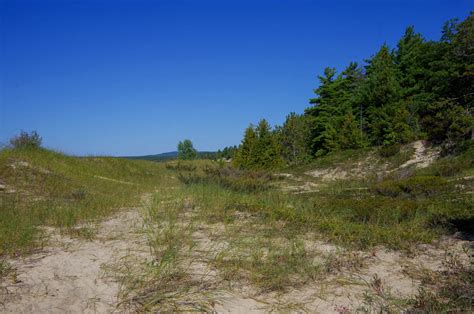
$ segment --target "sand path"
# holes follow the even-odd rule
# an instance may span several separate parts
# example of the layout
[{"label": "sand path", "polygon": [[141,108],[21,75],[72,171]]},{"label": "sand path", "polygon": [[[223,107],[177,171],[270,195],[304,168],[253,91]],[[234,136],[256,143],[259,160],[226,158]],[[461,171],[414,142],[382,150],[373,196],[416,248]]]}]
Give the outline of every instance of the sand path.
[{"label": "sand path", "polygon": [[121,287],[114,277],[106,272],[107,266],[130,254],[147,254],[148,249],[145,235],[141,233],[142,216],[137,209],[122,212],[97,225],[97,233],[93,241],[63,236],[53,229],[49,230],[51,235],[49,246],[40,252],[26,257],[9,261],[14,270],[14,276],[10,276],[0,283],[0,311],[10,313],[95,313],[114,312],[118,301],[117,296]]}]

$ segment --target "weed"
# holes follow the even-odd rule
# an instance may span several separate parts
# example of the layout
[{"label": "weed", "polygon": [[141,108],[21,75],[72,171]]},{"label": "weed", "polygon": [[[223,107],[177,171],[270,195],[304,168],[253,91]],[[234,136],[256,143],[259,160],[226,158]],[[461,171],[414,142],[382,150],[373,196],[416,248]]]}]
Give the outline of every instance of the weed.
[{"label": "weed", "polygon": [[466,263],[461,262],[460,257],[454,254],[447,254],[444,264],[445,270],[439,272],[436,281],[428,281],[426,285],[420,287],[417,295],[410,300],[411,308],[409,312],[422,312],[437,313],[444,312],[459,313],[466,313],[471,312],[474,308],[474,273],[472,256],[469,255],[470,264],[466,265]]},{"label": "weed", "polygon": [[10,264],[6,261],[4,260],[0,260],[0,278],[4,277],[9,274],[12,270],[12,268]]},{"label": "weed", "polygon": [[193,261],[188,258],[189,252],[193,250],[194,244],[192,237],[194,226],[191,222],[185,222],[182,217],[190,207],[189,199],[185,199],[178,194],[170,194],[164,197],[159,194],[155,195],[153,202],[147,209],[145,228],[153,259],[137,270],[127,273],[122,279],[122,289],[121,296],[125,303],[139,311],[153,311],[158,309],[162,311],[208,311],[212,308],[210,298],[201,288],[202,283],[191,275],[190,270]]}]

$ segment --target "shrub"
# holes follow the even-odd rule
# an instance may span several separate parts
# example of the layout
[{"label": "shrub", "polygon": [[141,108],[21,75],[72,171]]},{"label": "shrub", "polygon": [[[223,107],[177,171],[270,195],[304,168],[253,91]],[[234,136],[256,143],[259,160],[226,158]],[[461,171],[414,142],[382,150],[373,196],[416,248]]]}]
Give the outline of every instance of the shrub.
[{"label": "shrub", "polygon": [[192,171],[196,170],[197,166],[190,162],[181,161],[177,161],[179,162],[167,163],[165,167],[170,170],[181,171]]},{"label": "shrub", "polygon": [[402,194],[402,192],[403,192],[398,183],[396,180],[387,180],[379,183],[375,186],[375,191],[380,194],[385,196],[396,197]]},{"label": "shrub", "polygon": [[[474,269],[470,266],[463,263],[459,256],[448,253],[443,264],[446,270],[436,273],[435,274],[436,281],[427,280],[432,289],[420,288],[418,294],[410,300],[411,307],[407,313],[471,313],[474,308]],[[470,255],[469,258],[472,266],[473,259]]]},{"label": "shrub", "polygon": [[398,144],[392,144],[394,145],[389,145],[380,147],[378,151],[379,155],[384,158],[392,157],[400,152],[401,146]]},{"label": "shrub", "polygon": [[383,195],[388,196],[395,197],[405,193],[415,197],[418,196],[431,196],[437,193],[442,191],[446,189],[447,184],[446,180],[440,177],[434,176],[417,176],[399,180],[387,180],[380,183],[375,186],[375,191]]},{"label": "shrub", "polygon": [[204,170],[204,174],[191,173],[189,174],[179,174],[178,178],[185,184],[204,183],[214,183],[231,190],[242,192],[257,192],[266,190],[270,188],[269,182],[272,179],[270,175],[263,172],[255,171],[246,171],[234,168],[226,167],[228,168],[217,168],[209,167]]},{"label": "shrub", "polygon": [[431,168],[433,175],[438,176],[453,176],[458,174],[470,166],[470,161],[466,159],[460,158],[446,158],[438,160],[435,164],[433,164]]},{"label": "shrub", "polygon": [[14,136],[14,137],[10,139],[10,144],[11,144],[13,148],[20,149],[29,149],[40,148],[42,143],[42,139],[36,131],[32,131],[29,135],[26,131],[21,131],[20,135]]}]

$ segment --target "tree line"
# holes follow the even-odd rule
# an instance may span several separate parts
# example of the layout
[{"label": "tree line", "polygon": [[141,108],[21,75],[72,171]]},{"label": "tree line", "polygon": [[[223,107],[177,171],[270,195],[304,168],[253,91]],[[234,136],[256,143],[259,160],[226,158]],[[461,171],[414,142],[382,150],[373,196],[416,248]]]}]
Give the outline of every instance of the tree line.
[{"label": "tree line", "polygon": [[446,151],[453,151],[461,143],[473,140],[474,60],[474,17],[472,12],[464,21],[450,20],[443,25],[441,38],[437,41],[427,40],[410,25],[395,48],[391,49],[385,44],[361,66],[353,61],[340,72],[329,66],[319,78],[319,85],[314,91],[315,97],[309,100],[310,105],[303,114],[289,113],[283,125],[272,128],[264,118],[255,126],[251,124],[245,131],[241,144],[232,156],[236,166],[251,169],[277,168],[284,165],[302,164],[322,155],[338,150],[360,148],[370,146],[388,146],[405,144],[417,139],[424,139],[443,146]]}]

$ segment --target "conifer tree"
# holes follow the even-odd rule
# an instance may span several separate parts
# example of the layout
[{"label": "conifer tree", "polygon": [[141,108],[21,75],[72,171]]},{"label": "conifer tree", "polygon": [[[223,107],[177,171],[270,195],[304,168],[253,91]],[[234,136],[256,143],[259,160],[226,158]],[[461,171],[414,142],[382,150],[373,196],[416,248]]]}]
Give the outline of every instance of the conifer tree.
[{"label": "conifer tree", "polygon": [[257,139],[257,138],[254,126],[251,124],[246,128],[242,142],[236,154],[235,153],[234,165],[241,168],[251,168],[252,160],[252,156]]},{"label": "conifer tree", "polygon": [[295,113],[289,113],[282,127],[277,127],[277,131],[276,131],[281,148],[282,157],[288,165],[292,165],[305,163],[311,159],[310,134],[310,121],[306,115],[298,115]]},{"label": "conifer tree", "polygon": [[366,143],[363,132],[359,127],[352,112],[348,112],[343,118],[339,134],[339,141],[341,149],[352,149],[365,147]]},{"label": "conifer tree", "polygon": [[273,169],[281,166],[282,162],[280,154],[279,146],[268,122],[264,119],[259,121],[259,122],[256,128],[257,140],[251,155],[251,168],[258,169]]}]

